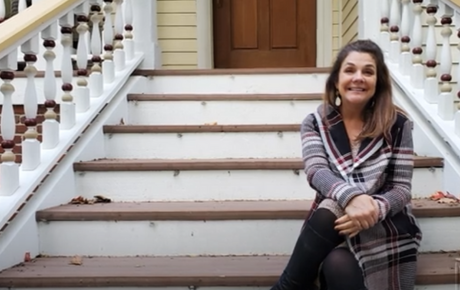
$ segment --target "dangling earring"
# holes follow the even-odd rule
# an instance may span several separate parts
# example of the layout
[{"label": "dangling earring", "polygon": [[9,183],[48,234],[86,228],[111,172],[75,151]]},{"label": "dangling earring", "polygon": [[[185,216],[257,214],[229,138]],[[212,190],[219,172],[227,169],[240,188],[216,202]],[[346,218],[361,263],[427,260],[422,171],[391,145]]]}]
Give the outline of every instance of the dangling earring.
[{"label": "dangling earring", "polygon": [[335,105],[338,107],[340,107],[341,103],[341,99],[339,94],[337,91],[335,101]]}]

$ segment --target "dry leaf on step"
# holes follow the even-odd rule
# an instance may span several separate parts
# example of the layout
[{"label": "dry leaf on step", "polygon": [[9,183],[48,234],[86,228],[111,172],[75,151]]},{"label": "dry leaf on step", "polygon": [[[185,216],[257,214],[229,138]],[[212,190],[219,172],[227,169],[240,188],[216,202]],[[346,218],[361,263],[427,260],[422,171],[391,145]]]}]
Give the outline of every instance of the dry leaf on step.
[{"label": "dry leaf on step", "polygon": [[71,258],[70,264],[75,265],[82,265],[82,257],[80,256],[75,256]]},{"label": "dry leaf on step", "polygon": [[214,126],[218,124],[217,122],[214,122],[210,123],[205,123],[206,126]]},{"label": "dry leaf on step", "polygon": [[444,204],[448,204],[457,203],[458,201],[454,199],[450,198],[442,198],[438,200],[438,203]]}]

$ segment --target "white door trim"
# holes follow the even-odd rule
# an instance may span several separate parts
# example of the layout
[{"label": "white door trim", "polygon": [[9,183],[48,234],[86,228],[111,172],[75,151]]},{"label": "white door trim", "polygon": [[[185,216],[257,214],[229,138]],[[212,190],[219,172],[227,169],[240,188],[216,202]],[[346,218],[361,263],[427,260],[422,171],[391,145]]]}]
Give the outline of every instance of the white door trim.
[{"label": "white door trim", "polygon": [[[212,11],[212,0],[196,0],[197,36],[197,67],[200,69],[211,69],[214,67],[213,60],[213,33],[212,28],[213,24]],[[317,10],[317,47],[316,51],[317,59],[317,67],[327,67],[331,65],[332,59],[332,21],[333,17],[332,6],[332,0],[316,0]]]}]

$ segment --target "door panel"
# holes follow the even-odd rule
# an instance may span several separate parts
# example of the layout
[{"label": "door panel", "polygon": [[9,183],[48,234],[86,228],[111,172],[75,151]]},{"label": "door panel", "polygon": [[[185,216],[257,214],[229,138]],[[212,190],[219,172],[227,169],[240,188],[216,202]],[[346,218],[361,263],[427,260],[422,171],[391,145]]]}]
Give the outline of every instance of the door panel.
[{"label": "door panel", "polygon": [[215,68],[252,68],[285,67],[316,67],[316,0],[214,0],[213,7]]}]

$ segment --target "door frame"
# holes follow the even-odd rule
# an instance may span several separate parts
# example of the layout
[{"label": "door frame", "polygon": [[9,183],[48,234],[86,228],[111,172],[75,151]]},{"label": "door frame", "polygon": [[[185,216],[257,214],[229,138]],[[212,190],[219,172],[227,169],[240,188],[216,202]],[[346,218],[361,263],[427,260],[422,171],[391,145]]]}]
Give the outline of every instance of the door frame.
[{"label": "door frame", "polygon": [[[200,69],[210,69],[214,68],[213,41],[213,33],[212,0],[195,0],[196,2],[197,39],[197,67]],[[316,26],[317,32],[316,67],[327,67],[331,66],[332,60],[332,25],[333,19],[332,2],[333,0],[316,0],[317,10],[317,22]],[[324,47],[329,47],[329,49],[324,49]]]}]

